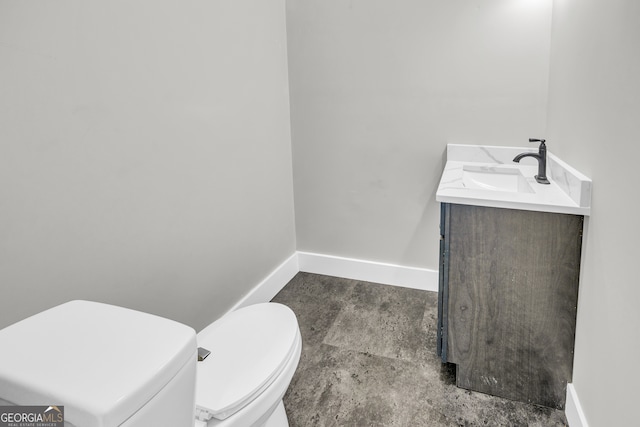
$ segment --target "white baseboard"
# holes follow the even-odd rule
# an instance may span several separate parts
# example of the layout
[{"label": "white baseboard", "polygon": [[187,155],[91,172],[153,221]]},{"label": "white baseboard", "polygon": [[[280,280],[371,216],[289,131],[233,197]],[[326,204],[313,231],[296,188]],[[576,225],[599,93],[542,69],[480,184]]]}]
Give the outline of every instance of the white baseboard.
[{"label": "white baseboard", "polygon": [[299,271],[346,278],[430,291],[438,291],[438,272],[433,270],[382,263],[306,252],[296,252],[274,270],[231,308],[230,312],[249,305],[270,301]]},{"label": "white baseboard", "polygon": [[572,383],[567,383],[567,392],[565,408],[565,415],[567,419],[568,423],[570,427],[588,427],[588,424],[586,418],[579,401],[578,396],[574,387]]},{"label": "white baseboard", "polygon": [[297,251],[299,270],[306,272],[327,275],[404,287],[437,292],[438,288],[438,272],[433,270],[355,259]]},{"label": "white baseboard", "polygon": [[247,306],[259,303],[268,302],[299,272],[298,261],[298,256],[296,252],[273,271],[230,309],[229,312]]}]

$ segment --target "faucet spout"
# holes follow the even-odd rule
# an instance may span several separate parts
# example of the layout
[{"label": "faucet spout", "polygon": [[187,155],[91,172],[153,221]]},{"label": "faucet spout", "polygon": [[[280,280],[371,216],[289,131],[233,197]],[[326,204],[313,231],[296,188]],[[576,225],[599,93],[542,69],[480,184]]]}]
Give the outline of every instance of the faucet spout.
[{"label": "faucet spout", "polygon": [[520,160],[526,157],[530,157],[534,158],[539,161],[540,161],[540,155],[536,153],[520,153],[512,160],[515,162],[520,162]]},{"label": "faucet spout", "polygon": [[529,139],[529,142],[540,142],[539,150],[538,153],[531,153],[527,152],[518,154],[512,161],[519,163],[521,159],[527,157],[531,157],[535,158],[538,162],[538,173],[535,177],[536,181],[541,184],[551,184],[546,176],[546,147],[544,139]]}]

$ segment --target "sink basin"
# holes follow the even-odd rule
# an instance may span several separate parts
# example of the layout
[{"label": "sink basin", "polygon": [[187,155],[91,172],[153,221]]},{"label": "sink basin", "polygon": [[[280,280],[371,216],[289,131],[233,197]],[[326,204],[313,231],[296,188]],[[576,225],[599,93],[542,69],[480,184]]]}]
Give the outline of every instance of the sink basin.
[{"label": "sink basin", "polygon": [[519,193],[534,193],[533,189],[522,174],[519,169],[511,167],[503,167],[464,165],[462,180],[464,187],[470,189]]}]

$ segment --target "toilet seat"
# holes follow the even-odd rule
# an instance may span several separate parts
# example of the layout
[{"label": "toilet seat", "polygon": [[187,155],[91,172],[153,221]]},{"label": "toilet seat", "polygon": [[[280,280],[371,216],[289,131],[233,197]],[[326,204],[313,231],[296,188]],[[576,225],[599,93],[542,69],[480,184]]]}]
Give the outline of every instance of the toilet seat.
[{"label": "toilet seat", "polygon": [[198,346],[208,349],[212,353],[203,361],[197,364],[196,401],[196,418],[205,422],[212,418],[223,420],[234,414],[251,402],[273,383],[283,371],[292,357],[298,357],[300,336],[296,317],[292,310],[282,304],[272,303],[262,303],[242,308],[226,315],[203,330],[197,336]]}]

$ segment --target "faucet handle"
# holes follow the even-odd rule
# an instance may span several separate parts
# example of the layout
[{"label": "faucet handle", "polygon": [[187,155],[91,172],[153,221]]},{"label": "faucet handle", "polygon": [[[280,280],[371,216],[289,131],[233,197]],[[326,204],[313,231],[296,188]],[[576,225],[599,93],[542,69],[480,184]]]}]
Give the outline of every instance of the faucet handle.
[{"label": "faucet handle", "polygon": [[544,139],[539,139],[529,138],[529,142],[539,142],[544,143],[547,141]]}]

